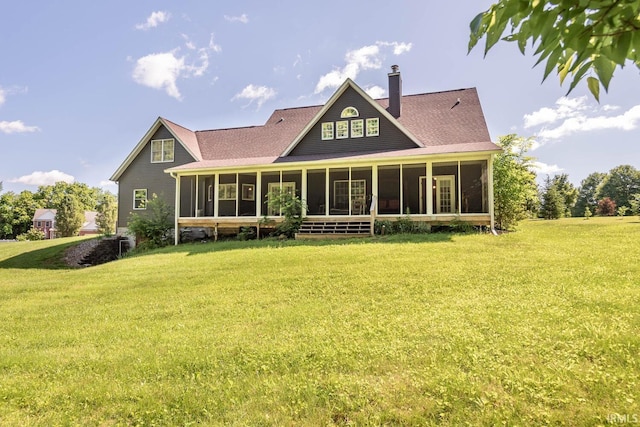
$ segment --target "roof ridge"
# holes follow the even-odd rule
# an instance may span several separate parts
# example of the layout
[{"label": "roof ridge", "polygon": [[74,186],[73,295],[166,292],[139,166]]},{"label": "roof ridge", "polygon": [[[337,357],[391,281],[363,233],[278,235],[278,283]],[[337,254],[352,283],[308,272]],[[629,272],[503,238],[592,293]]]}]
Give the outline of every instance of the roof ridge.
[{"label": "roof ridge", "polygon": [[162,120],[171,124],[179,127],[185,130],[191,132],[195,132],[190,129],[186,127],[176,123],[164,117],[160,116],[160,117]]},{"label": "roof ridge", "polygon": [[246,129],[259,128],[264,127],[264,125],[252,125],[248,126],[239,126],[237,127],[223,128],[207,129],[194,131],[194,133],[213,132],[221,131],[236,130]]}]

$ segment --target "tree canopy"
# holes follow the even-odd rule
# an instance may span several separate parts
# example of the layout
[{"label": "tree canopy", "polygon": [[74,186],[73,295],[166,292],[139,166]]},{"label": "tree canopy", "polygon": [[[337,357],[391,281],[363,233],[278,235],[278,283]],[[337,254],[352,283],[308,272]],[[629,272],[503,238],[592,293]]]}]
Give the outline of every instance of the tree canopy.
[{"label": "tree canopy", "polygon": [[500,40],[515,42],[523,55],[529,42],[538,58],[536,66],[546,60],[543,82],[555,68],[561,84],[570,74],[572,78],[568,92],[569,94],[588,73],[587,86],[598,102],[601,86],[607,91],[615,70],[631,63],[640,68],[640,0],[500,0],[474,18],[470,25],[469,52],[473,49],[482,38],[486,37],[484,55]]}]

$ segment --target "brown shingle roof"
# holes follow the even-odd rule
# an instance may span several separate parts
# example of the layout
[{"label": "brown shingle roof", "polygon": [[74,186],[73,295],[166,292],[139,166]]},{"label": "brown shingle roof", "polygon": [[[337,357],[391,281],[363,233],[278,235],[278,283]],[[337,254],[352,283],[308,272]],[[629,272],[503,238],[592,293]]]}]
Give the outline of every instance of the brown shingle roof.
[{"label": "brown shingle roof", "polygon": [[[426,147],[435,146],[446,146],[482,142],[490,142],[490,138],[480,104],[476,88],[449,91],[406,96],[402,96],[402,112],[397,121]],[[182,134],[177,136],[186,143],[190,139],[189,131],[197,139],[203,167],[207,164],[245,164],[260,158],[266,159],[280,156],[283,152],[320,110],[323,106],[311,106],[276,110],[263,126],[210,130],[192,132],[180,127]],[[460,147],[450,147],[450,149],[428,150],[442,152],[457,152]],[[388,98],[376,100],[384,109],[388,106]],[[460,102],[456,107],[451,108],[459,98]],[[222,162],[236,158],[237,162]]]}]

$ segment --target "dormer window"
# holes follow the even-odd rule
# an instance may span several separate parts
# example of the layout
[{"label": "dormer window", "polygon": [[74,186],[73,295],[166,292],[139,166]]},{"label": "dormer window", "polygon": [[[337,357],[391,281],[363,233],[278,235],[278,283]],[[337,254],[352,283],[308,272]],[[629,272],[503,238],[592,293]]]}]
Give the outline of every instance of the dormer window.
[{"label": "dormer window", "polygon": [[341,118],[346,118],[357,117],[360,115],[359,114],[358,110],[354,107],[347,107],[342,111],[341,116]]}]

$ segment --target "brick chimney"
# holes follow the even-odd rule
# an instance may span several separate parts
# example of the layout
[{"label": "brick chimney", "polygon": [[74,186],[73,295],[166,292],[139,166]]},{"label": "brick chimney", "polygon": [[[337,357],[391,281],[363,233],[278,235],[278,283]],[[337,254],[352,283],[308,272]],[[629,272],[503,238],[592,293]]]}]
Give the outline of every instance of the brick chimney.
[{"label": "brick chimney", "polygon": [[389,105],[387,111],[395,118],[400,117],[401,113],[402,83],[398,65],[391,65],[392,72],[388,74],[389,84]]}]

